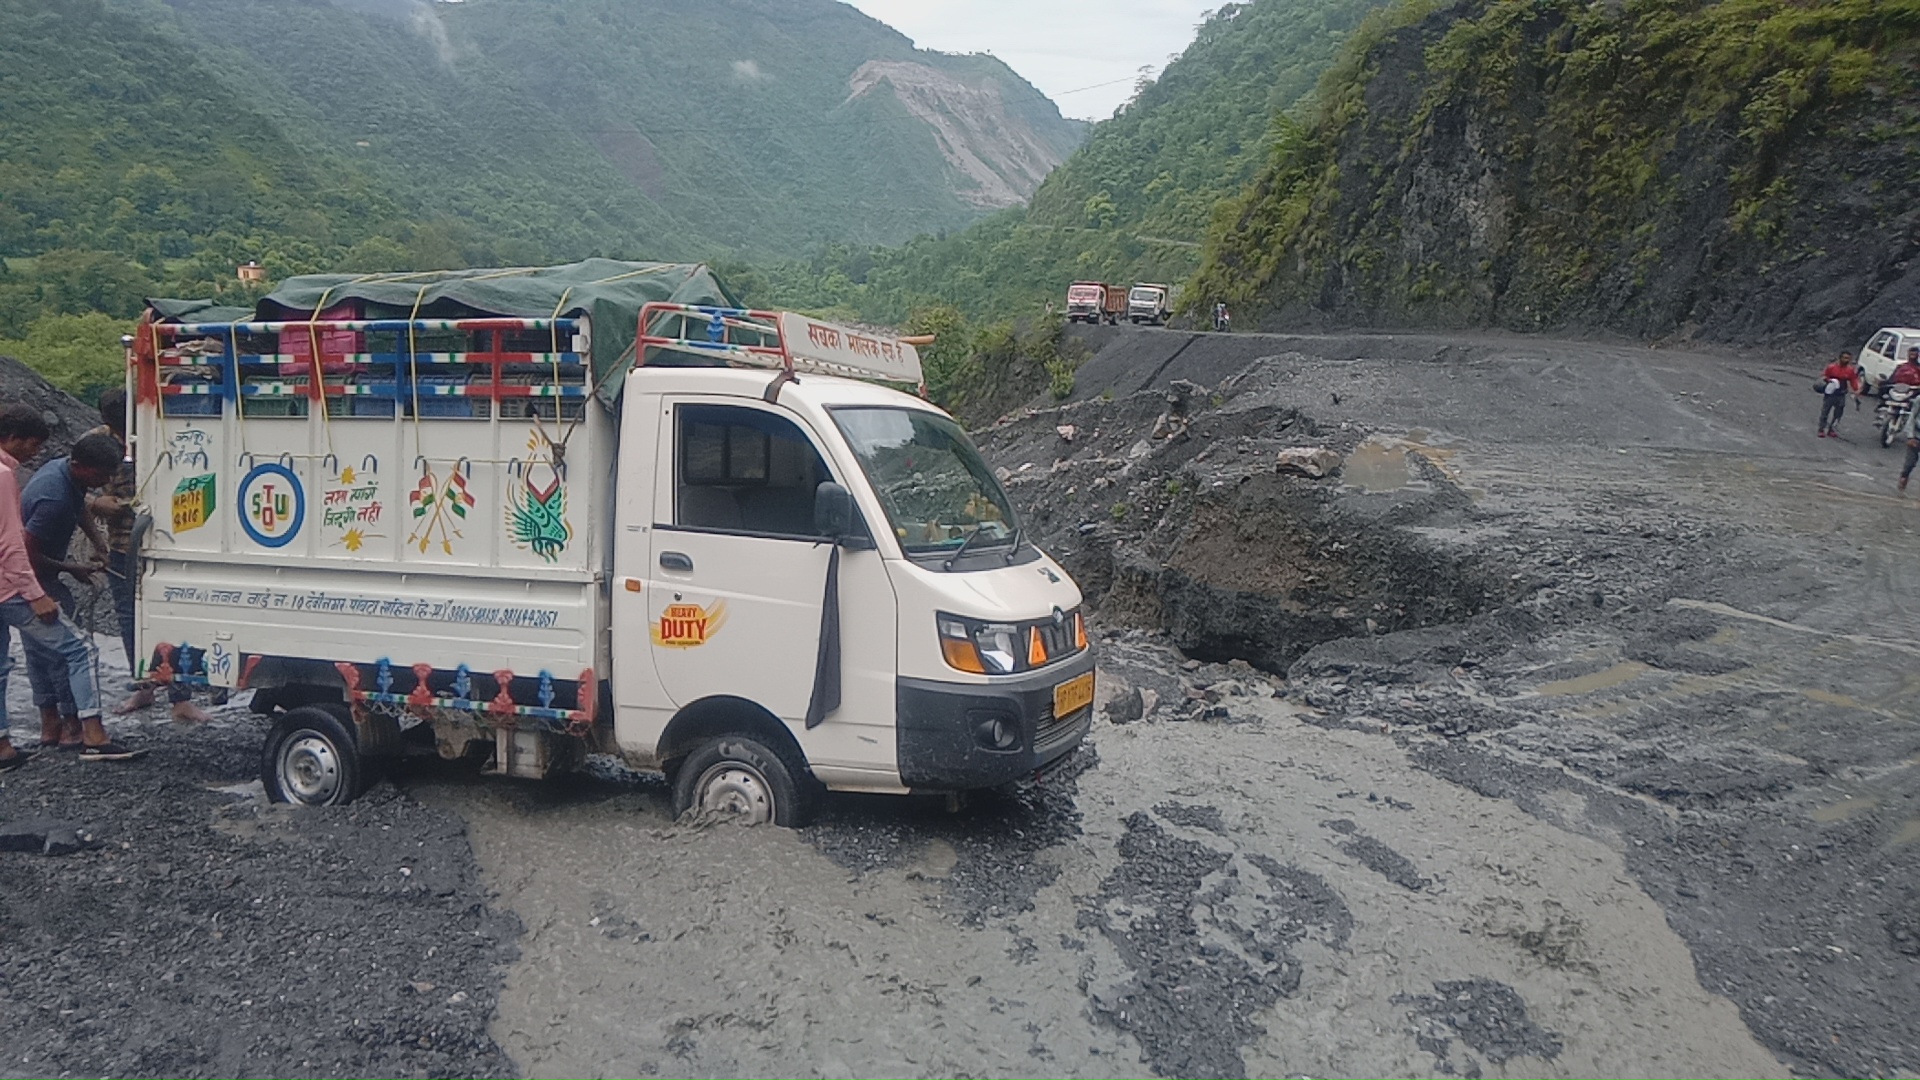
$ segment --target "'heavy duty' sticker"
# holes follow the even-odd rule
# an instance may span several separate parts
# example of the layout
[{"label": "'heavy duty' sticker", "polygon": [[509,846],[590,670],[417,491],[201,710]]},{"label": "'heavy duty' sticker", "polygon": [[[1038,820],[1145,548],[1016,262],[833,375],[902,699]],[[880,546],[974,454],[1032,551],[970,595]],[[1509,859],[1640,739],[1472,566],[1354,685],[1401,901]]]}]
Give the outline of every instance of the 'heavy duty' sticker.
[{"label": "'heavy duty' sticker", "polygon": [[652,629],[652,638],[655,645],[664,647],[685,648],[703,645],[721,628],[727,616],[725,601],[716,601],[710,609],[696,604],[677,603],[668,605]]}]

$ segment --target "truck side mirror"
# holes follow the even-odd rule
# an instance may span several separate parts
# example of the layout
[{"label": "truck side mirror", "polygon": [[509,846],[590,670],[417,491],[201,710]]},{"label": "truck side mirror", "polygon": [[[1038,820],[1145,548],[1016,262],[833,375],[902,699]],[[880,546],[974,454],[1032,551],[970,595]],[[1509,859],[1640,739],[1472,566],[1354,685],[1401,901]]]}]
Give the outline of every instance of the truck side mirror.
[{"label": "truck side mirror", "polygon": [[837,482],[827,481],[817,485],[814,506],[814,525],[816,534],[833,540],[849,547],[865,547],[870,546],[850,492]]}]

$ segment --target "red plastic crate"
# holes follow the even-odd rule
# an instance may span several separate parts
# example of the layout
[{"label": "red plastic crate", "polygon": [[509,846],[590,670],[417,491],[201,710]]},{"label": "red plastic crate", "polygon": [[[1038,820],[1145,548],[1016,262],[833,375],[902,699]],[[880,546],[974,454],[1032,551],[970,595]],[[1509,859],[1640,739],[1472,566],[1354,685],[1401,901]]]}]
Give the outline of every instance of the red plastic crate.
[{"label": "red plastic crate", "polygon": [[[323,370],[334,372],[345,369],[347,356],[364,351],[364,335],[357,331],[323,330],[314,331],[292,326],[280,334],[279,353],[302,360],[311,360],[313,342],[317,337]],[[322,311],[319,317],[323,320],[348,320],[361,318],[361,304],[357,301],[343,301]]]}]

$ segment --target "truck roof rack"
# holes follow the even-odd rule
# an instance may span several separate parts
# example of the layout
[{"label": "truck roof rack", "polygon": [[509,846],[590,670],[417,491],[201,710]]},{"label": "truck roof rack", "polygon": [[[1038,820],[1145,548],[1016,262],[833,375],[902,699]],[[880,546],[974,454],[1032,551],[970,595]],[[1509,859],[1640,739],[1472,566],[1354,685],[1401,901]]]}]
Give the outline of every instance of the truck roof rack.
[{"label": "truck roof rack", "polygon": [[637,350],[640,365],[661,364],[660,352],[700,358],[704,366],[741,366],[808,374],[824,374],[912,385],[924,391],[923,373],[916,347],[909,342],[789,312],[651,301],[640,311]]},{"label": "truck roof rack", "polygon": [[[331,398],[414,403],[439,398],[583,399],[589,396],[589,326],[579,318],[525,318],[488,316],[464,318],[370,318],[213,322],[171,322],[146,319],[129,347],[138,398],[143,401],[184,395],[202,398],[306,398],[319,403]],[[381,335],[392,342],[385,348],[369,351],[368,336]],[[466,347],[446,351],[448,334],[463,334]],[[418,335],[436,336],[439,349],[417,348]]]}]

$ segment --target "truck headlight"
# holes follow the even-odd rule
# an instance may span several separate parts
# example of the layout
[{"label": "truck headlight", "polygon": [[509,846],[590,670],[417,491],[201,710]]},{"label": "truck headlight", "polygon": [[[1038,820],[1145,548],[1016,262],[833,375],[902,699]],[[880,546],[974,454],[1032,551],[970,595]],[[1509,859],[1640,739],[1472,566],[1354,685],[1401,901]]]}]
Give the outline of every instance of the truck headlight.
[{"label": "truck headlight", "polygon": [[949,665],[958,670],[980,674],[1008,674],[1018,669],[1020,629],[1010,625],[985,623],[946,614],[936,616],[943,656]]},{"label": "truck headlight", "polygon": [[969,673],[995,675],[1029,671],[1086,650],[1088,644],[1083,614],[1076,609],[1061,622],[1047,626],[1044,621],[1026,624],[988,622],[944,613],[937,613],[936,621],[943,657],[951,668]]}]

